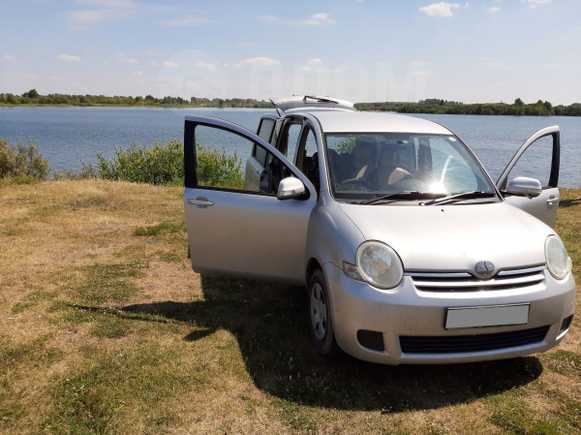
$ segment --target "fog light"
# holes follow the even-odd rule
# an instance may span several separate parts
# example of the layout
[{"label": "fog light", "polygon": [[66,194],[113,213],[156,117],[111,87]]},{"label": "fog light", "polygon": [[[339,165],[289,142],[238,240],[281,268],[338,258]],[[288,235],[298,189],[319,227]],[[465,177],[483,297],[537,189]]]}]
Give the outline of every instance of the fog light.
[{"label": "fog light", "polygon": [[573,315],[571,315],[563,320],[562,323],[560,331],[562,331],[561,332],[566,330],[569,329],[573,319]]},{"label": "fog light", "polygon": [[383,338],[383,334],[381,332],[368,330],[359,330],[357,333],[357,338],[359,342],[362,346],[372,350],[382,352],[385,350]]}]

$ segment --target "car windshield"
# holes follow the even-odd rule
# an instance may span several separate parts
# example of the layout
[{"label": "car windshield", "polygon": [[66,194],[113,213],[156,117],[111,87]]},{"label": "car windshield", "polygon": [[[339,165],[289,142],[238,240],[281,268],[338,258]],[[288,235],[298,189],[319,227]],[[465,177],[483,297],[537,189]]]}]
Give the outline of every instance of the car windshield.
[{"label": "car windshield", "polygon": [[406,133],[359,133],[339,134],[327,133],[326,140],[328,164],[333,192],[335,198],[349,200],[363,200],[386,195],[405,197],[406,193],[413,192],[412,199],[420,199],[423,195],[427,197],[455,195],[467,192],[481,193],[490,197],[495,195],[495,190],[479,163],[460,140],[452,135],[437,135]]}]

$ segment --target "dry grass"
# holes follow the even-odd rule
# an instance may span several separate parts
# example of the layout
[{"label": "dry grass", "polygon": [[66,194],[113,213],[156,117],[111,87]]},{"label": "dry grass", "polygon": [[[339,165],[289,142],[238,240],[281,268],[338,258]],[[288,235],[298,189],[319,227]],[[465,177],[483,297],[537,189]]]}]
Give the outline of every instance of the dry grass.
[{"label": "dry grass", "polygon": [[[581,433],[581,336],[577,320],[571,334],[558,349],[539,356],[500,362],[444,367],[387,367],[368,364],[344,357],[329,363],[314,356],[309,347],[303,296],[297,289],[242,281],[202,277],[192,273],[186,258],[181,189],[98,181],[62,181],[0,188],[0,433],[89,433],[316,432],[457,433]],[[581,191],[567,191],[558,226],[574,259],[577,278],[581,283]]]}]

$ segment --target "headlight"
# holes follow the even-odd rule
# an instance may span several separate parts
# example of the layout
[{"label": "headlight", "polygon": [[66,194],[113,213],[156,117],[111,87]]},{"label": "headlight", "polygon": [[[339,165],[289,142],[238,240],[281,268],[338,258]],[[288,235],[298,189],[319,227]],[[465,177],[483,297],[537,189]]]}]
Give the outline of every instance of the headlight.
[{"label": "headlight", "polygon": [[363,279],[372,285],[384,289],[388,289],[396,287],[401,282],[403,275],[403,268],[401,260],[394,250],[385,244],[375,241],[368,241],[360,245],[357,252],[357,266]]},{"label": "headlight", "polygon": [[560,239],[556,236],[550,236],[546,239],[545,246],[545,255],[548,269],[552,276],[560,280],[566,277],[571,270],[572,267],[571,260],[568,255],[565,247]]}]

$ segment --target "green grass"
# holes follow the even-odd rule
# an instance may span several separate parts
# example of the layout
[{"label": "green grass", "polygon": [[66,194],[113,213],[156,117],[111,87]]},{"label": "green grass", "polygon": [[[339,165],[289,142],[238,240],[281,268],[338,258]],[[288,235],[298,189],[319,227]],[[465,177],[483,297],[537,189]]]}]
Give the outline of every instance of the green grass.
[{"label": "green grass", "polygon": [[53,409],[42,426],[45,431],[53,433],[93,433],[97,434],[118,433],[120,422],[118,418],[134,407],[147,416],[147,420],[158,424],[165,421],[172,421],[177,418],[172,409],[160,406],[164,399],[170,398],[184,390],[203,381],[203,376],[188,373],[187,365],[181,367],[174,351],[149,344],[140,344],[129,349],[114,353],[103,352],[85,368],[73,375],[60,380],[52,391]]},{"label": "green grass", "polygon": [[[512,360],[450,366],[389,367],[362,362],[343,355],[330,361],[313,354],[309,339],[305,296],[300,288],[192,273],[187,260],[181,188],[91,180],[77,180],[11,186],[3,189],[0,204],[0,302],[0,433],[232,433],[469,433],[547,434],[558,433],[581,433],[581,400],[579,330],[578,316],[562,346],[545,354]],[[581,191],[564,191],[558,227],[574,261],[577,278],[581,279],[579,240],[581,229]],[[15,238],[12,228],[27,228]]]},{"label": "green grass", "polygon": [[125,322],[121,320],[107,316],[100,316],[97,322],[92,329],[91,332],[92,335],[99,338],[120,338],[126,336],[129,332],[129,325]]},{"label": "green grass", "polygon": [[11,310],[13,314],[19,314],[28,310],[36,306],[40,303],[44,301],[48,301],[55,297],[54,295],[43,291],[33,291],[25,296],[21,301],[17,302],[13,305]]},{"label": "green grass", "polygon": [[165,221],[155,225],[144,227],[139,227],[134,230],[134,235],[139,236],[151,237],[155,237],[167,234],[172,234],[181,233],[184,231],[184,227],[183,223],[179,224],[172,222],[167,222]]},{"label": "green grass", "polygon": [[0,368],[4,373],[7,370],[17,367],[22,364],[28,364],[34,367],[41,365],[49,365],[60,360],[64,354],[62,350],[56,347],[47,347],[46,343],[49,338],[48,336],[42,336],[32,341],[24,343],[13,343],[7,338],[0,337]]},{"label": "green grass", "polygon": [[130,279],[140,276],[145,265],[141,260],[135,260],[127,263],[115,264],[95,264],[82,269],[86,276],[80,284],[71,286],[69,291],[75,294],[79,302],[92,305],[121,302],[125,301],[138,292],[137,287],[132,283]]},{"label": "green grass", "polygon": [[575,376],[581,380],[581,355],[574,352],[562,350],[558,350],[549,354],[544,357],[551,369],[566,376]]}]

